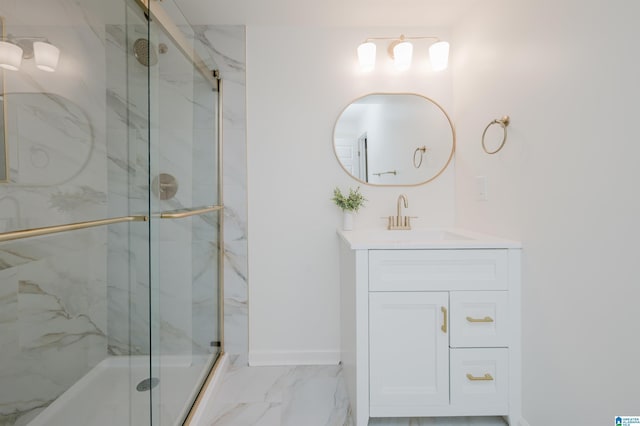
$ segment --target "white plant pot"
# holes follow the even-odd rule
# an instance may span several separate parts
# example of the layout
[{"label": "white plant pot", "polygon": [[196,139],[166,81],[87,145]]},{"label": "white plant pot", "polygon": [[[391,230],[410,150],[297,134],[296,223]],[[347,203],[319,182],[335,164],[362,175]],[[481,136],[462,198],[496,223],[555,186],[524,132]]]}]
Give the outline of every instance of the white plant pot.
[{"label": "white plant pot", "polygon": [[354,220],[354,216],[353,212],[349,211],[344,211],[343,214],[343,230],[348,231],[354,230],[353,229]]}]

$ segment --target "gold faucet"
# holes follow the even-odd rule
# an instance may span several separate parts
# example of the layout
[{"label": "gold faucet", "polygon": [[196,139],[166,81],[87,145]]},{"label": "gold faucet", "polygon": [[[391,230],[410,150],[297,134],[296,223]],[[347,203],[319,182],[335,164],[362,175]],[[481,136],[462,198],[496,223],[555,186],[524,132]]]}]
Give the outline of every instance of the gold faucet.
[{"label": "gold faucet", "polygon": [[408,208],[408,200],[406,194],[402,194],[398,196],[397,205],[397,216],[388,216],[388,230],[411,230],[410,217],[408,216],[402,216],[402,205],[403,203],[405,208]]}]

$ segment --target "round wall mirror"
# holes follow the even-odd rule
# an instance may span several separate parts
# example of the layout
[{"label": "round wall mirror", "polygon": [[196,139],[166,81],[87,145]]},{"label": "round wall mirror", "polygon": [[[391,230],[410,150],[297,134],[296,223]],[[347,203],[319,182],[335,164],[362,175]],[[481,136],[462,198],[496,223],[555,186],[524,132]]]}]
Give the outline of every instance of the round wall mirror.
[{"label": "round wall mirror", "polygon": [[381,186],[414,186],[424,184],[435,179],[444,171],[451,161],[455,150],[455,131],[450,118],[441,106],[434,101],[422,95],[407,93],[373,93],[356,99],[343,110],[336,122],[334,130],[334,150],[337,158],[343,169],[356,180],[366,184]]}]

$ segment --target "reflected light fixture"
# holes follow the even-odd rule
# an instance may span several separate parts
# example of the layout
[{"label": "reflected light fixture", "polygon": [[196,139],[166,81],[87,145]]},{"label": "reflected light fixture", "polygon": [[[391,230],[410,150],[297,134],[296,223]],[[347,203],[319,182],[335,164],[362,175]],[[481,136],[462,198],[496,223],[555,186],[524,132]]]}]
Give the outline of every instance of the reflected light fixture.
[{"label": "reflected light fixture", "polygon": [[20,69],[22,59],[29,59],[34,58],[35,63],[38,68],[45,71],[52,72],[56,70],[58,65],[61,50],[49,42],[46,38],[40,37],[15,37],[10,35],[0,41],[0,68],[16,71]]},{"label": "reflected light fixture", "polygon": [[6,69],[8,70],[17,71],[20,67],[23,55],[23,49],[19,46],[8,41],[0,40],[0,68]]},{"label": "reflected light fixture", "polygon": [[374,71],[376,60],[376,41],[390,41],[387,51],[390,57],[394,62],[394,66],[397,70],[402,71],[408,70],[411,66],[413,55],[413,43],[410,41],[423,40],[434,40],[429,49],[429,55],[431,66],[434,71],[440,71],[444,70],[448,67],[449,43],[433,36],[407,37],[401,34],[400,37],[371,37],[366,39],[357,49],[359,62],[361,70],[367,72]]},{"label": "reflected light fixture", "polygon": [[49,72],[54,72],[57,68],[59,59],[60,51],[57,47],[47,42],[39,41],[33,42],[34,58],[37,67],[42,70]]}]

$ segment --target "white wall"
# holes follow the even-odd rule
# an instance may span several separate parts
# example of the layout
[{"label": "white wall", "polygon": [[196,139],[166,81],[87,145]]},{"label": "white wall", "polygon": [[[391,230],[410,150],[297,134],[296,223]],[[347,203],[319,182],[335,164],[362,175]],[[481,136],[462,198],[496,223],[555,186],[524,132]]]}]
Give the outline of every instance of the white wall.
[{"label": "white wall", "polygon": [[[383,61],[386,45],[379,47],[379,66],[374,74],[363,74],[358,70],[355,49],[366,37],[377,36],[420,35],[436,33],[446,38],[446,33],[438,30],[402,28],[339,28],[251,27],[247,27],[247,76],[249,248],[250,361],[254,364],[269,363],[331,363],[339,360],[339,303],[337,239],[335,231],[341,222],[340,210],[330,202],[333,188],[338,185],[344,190],[359,185],[341,169],[335,157],[332,145],[333,126],[342,109],[355,98],[371,92],[415,92],[429,96],[447,109],[451,108],[451,76],[449,72],[435,73],[428,70],[425,61],[420,61],[414,70],[401,75],[390,69],[390,61]],[[398,194],[407,193],[409,200],[409,214],[419,216],[414,226],[450,226],[453,222],[453,165],[433,183],[418,188],[361,188],[369,202],[356,218],[356,228],[385,226],[385,221],[379,217],[394,214]]]},{"label": "white wall", "polygon": [[[523,272],[524,416],[531,426],[612,424],[615,415],[637,415],[640,349],[638,309],[640,275],[638,271],[640,227],[638,115],[640,60],[638,53],[640,3],[621,0],[607,1],[528,1],[489,0],[455,27],[453,44],[455,119],[459,135],[456,162],[456,223],[461,226],[523,240]],[[481,152],[480,137],[486,123],[505,114],[511,115],[508,141],[501,153],[491,156]],[[473,176],[488,177],[488,201],[477,201]]]}]

